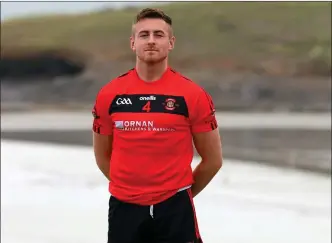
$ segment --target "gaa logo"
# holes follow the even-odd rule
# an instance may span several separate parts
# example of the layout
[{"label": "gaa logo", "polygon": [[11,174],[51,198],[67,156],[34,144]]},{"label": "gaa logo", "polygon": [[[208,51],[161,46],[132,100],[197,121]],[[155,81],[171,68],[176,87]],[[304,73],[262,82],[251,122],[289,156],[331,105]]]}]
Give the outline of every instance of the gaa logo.
[{"label": "gaa logo", "polygon": [[132,105],[132,103],[130,99],[131,98],[118,98],[116,102],[117,105]]},{"label": "gaa logo", "polygon": [[174,99],[169,98],[165,100],[166,104],[165,108],[168,110],[174,110],[175,108],[175,104],[176,100]]}]

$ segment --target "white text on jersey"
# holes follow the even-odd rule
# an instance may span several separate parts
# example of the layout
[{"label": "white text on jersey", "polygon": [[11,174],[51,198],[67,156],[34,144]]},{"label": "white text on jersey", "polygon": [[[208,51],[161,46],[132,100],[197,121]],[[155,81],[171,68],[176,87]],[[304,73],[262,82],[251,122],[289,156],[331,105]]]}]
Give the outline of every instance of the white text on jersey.
[{"label": "white text on jersey", "polygon": [[130,99],[128,98],[118,98],[116,102],[117,105],[132,105],[132,103]]},{"label": "white text on jersey", "polygon": [[156,97],[151,95],[152,96],[146,97],[141,97],[138,99],[143,100],[156,100]]}]

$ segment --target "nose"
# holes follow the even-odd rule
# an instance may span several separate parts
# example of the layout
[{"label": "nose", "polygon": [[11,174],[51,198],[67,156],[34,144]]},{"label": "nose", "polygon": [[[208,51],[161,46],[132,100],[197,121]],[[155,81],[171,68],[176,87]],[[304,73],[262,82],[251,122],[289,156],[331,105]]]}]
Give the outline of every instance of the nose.
[{"label": "nose", "polygon": [[148,43],[151,44],[155,43],[155,39],[153,34],[150,34],[149,36]]}]

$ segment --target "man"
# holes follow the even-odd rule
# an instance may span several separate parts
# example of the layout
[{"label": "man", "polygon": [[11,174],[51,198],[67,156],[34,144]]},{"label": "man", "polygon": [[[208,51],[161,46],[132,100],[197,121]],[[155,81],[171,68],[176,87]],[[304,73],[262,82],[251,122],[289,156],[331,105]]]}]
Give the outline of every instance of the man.
[{"label": "man", "polygon": [[[109,189],[110,193],[108,222],[109,224],[108,243],[179,243],[202,242],[198,228],[193,202],[193,198],[202,191],[213,178],[221,167],[222,163],[221,143],[214,113],[214,107],[211,98],[203,89],[168,66],[168,54],[174,47],[175,40],[172,30],[172,19],[159,10],[153,9],[144,9],[137,15],[130,39],[131,48],[136,54],[136,67],[105,85],[98,93],[93,111],[93,143],[96,161],[99,168],[109,181]],[[193,147],[192,140],[202,160],[192,172]]]}]

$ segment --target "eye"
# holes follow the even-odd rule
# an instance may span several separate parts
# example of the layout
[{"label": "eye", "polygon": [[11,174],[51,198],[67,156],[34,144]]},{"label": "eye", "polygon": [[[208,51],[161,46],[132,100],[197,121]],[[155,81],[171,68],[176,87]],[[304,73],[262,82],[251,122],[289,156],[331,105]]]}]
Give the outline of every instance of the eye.
[{"label": "eye", "polygon": [[146,32],[143,32],[139,34],[139,37],[145,38],[149,36],[150,35]]}]

